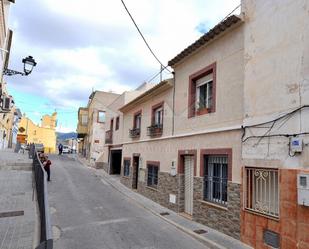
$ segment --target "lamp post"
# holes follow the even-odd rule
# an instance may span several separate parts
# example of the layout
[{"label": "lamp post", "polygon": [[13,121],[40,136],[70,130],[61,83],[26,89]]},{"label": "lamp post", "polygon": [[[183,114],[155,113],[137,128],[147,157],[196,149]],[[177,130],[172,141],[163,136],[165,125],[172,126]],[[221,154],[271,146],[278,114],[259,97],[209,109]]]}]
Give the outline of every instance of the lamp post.
[{"label": "lamp post", "polygon": [[27,58],[22,59],[22,63],[24,64],[24,72],[21,72],[6,68],[3,73],[5,75],[10,76],[19,74],[23,76],[25,76],[29,75],[32,71],[33,69],[37,64],[32,56],[25,57]]}]

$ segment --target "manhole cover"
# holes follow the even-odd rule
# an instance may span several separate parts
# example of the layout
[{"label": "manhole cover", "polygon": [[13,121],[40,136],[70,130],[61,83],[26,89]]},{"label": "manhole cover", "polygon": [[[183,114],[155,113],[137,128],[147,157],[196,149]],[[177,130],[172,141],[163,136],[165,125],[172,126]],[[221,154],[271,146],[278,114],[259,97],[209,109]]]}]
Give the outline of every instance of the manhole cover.
[{"label": "manhole cover", "polygon": [[1,212],[0,214],[0,218],[14,217],[18,216],[22,216],[24,215],[24,211],[11,211],[9,212]]},{"label": "manhole cover", "polygon": [[161,213],[160,214],[160,215],[165,216],[169,215],[169,213],[167,212],[163,212]]},{"label": "manhole cover", "polygon": [[200,234],[204,234],[208,232],[202,229],[198,229],[200,230],[194,230],[195,233]]}]

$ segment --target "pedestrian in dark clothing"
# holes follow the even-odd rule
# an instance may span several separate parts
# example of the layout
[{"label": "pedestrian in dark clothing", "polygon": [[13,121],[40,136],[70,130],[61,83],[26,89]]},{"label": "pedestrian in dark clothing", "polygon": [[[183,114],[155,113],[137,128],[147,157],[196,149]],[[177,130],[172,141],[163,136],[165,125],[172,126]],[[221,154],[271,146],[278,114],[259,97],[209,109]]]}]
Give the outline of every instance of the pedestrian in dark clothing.
[{"label": "pedestrian in dark clothing", "polygon": [[50,160],[49,161],[48,156],[45,156],[45,162],[44,160],[43,165],[48,177],[47,176],[47,181],[50,181],[50,165],[52,164]]},{"label": "pedestrian in dark clothing", "polygon": [[63,151],[63,145],[61,143],[58,145],[59,155],[61,155]]}]

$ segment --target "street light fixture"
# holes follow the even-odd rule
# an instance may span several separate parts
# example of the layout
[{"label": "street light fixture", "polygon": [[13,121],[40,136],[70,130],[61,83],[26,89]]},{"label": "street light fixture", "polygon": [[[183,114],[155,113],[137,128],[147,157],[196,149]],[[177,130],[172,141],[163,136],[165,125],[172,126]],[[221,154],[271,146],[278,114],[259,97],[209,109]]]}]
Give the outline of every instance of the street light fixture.
[{"label": "street light fixture", "polygon": [[22,63],[24,64],[24,72],[21,72],[9,69],[8,68],[4,69],[4,70],[3,74],[9,76],[20,74],[20,75],[25,76],[29,75],[31,73],[33,69],[37,64],[32,56],[25,57],[27,58],[22,59]]}]

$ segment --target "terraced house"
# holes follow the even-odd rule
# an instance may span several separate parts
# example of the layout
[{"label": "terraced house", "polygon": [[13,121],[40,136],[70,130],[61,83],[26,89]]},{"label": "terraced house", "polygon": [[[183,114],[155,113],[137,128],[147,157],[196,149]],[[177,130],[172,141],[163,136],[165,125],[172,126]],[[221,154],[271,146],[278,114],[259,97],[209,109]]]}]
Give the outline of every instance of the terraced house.
[{"label": "terraced house", "polygon": [[[122,183],[160,204],[194,220],[207,225],[257,248],[309,248],[308,236],[309,232],[309,102],[308,88],[309,82],[309,28],[309,5],[307,1],[297,0],[266,1],[260,0],[242,0],[241,14],[229,16],[168,62],[174,70],[174,78],[163,81],[134,99],[119,107],[122,122],[119,128],[121,135],[116,142],[121,145],[121,167],[119,171],[119,157],[116,166],[111,151],[104,160],[108,173],[120,173]],[[112,149],[115,144],[110,140],[108,148]],[[117,166],[117,172],[109,170]]]},{"label": "terraced house", "polygon": [[[162,82],[121,107],[120,110],[123,114],[122,169],[122,182],[129,187],[169,208],[226,233],[236,238],[240,238],[240,204],[241,162],[241,150],[240,146],[243,105],[242,99],[243,93],[243,21],[238,16],[231,16],[208,33],[203,36],[195,45],[189,54],[186,50],[168,63],[174,68],[175,78]],[[114,167],[113,160],[109,160],[110,168]]]}]

